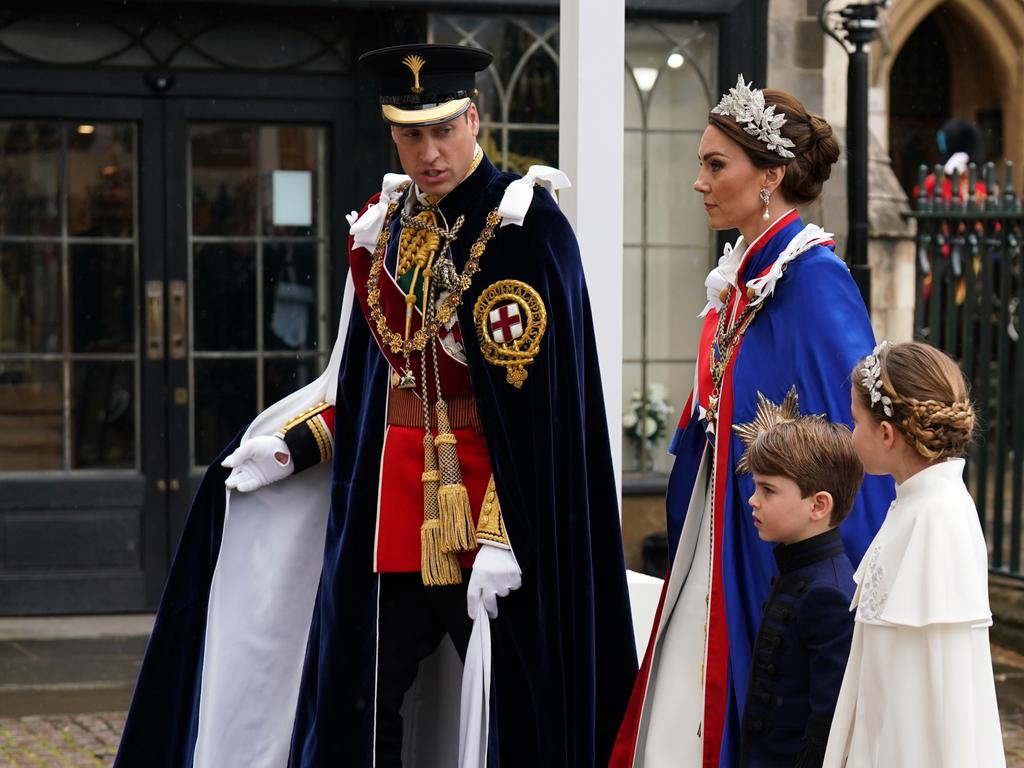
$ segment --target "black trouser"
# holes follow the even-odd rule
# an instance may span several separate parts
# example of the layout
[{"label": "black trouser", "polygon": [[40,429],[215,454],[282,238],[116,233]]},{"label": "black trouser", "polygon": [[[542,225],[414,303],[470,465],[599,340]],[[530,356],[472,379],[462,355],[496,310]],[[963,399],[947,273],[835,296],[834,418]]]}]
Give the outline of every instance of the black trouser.
[{"label": "black trouser", "polygon": [[401,764],[403,725],[400,711],[405,693],[415,680],[420,662],[435,651],[446,634],[450,636],[460,657],[464,660],[472,625],[467,613],[466,594],[469,571],[463,571],[463,584],[440,587],[423,585],[420,573],[380,573],[379,594],[376,722],[376,768],[399,768]]}]

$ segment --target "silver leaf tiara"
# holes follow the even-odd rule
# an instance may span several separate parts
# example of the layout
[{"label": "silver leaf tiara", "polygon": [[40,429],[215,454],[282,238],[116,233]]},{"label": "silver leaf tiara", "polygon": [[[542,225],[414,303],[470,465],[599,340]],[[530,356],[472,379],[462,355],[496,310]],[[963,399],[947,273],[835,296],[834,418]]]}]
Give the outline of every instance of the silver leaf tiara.
[{"label": "silver leaf tiara", "polygon": [[775,114],[775,105],[766,107],[763,91],[752,87],[752,83],[746,84],[741,73],[737,80],[736,86],[723,95],[721,101],[710,112],[732,117],[746,132],[767,145],[767,150],[775,152],[784,158],[793,158],[794,154],[786,147],[795,147],[793,141],[781,135],[780,130],[787,120],[784,114]]},{"label": "silver leaf tiara", "polygon": [[890,419],[893,415],[892,402],[890,397],[882,393],[881,364],[879,357],[881,352],[889,346],[889,342],[884,340],[877,344],[871,354],[864,358],[864,363],[860,370],[862,384],[869,394],[872,409],[876,403],[881,402],[883,411]]}]

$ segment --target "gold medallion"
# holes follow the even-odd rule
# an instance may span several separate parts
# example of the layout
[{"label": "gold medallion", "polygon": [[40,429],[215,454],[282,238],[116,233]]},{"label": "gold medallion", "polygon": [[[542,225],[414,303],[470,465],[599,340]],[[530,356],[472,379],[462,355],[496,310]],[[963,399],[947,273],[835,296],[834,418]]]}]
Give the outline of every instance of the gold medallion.
[{"label": "gold medallion", "polygon": [[547,324],[546,309],[538,292],[527,284],[516,280],[503,280],[492,284],[482,291],[474,306],[474,321],[483,356],[488,363],[505,368],[507,382],[520,390],[528,376],[526,369],[536,358]]}]

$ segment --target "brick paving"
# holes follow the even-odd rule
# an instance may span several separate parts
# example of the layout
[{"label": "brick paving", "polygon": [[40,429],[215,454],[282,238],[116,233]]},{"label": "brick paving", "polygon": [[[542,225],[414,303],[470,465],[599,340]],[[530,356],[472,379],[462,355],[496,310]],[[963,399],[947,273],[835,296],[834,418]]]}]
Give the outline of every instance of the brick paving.
[{"label": "brick paving", "polygon": [[104,768],[112,764],[125,719],[124,712],[87,714],[26,716],[19,718],[0,718],[0,764],[6,768],[40,767],[51,768]]}]

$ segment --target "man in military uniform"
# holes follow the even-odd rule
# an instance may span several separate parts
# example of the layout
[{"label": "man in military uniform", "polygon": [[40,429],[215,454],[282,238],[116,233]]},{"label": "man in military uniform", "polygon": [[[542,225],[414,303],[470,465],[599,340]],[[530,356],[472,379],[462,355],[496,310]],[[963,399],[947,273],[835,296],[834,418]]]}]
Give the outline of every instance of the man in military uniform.
[{"label": "man in military uniform", "polygon": [[[590,310],[577,242],[550,189],[565,180],[555,169],[535,167],[523,178],[498,172],[478,146],[474,78],[492,59],[486,51],[459,46],[413,45],[371,51],[359,61],[380,83],[382,111],[407,176],[385,175],[381,192],[350,217],[349,278],[337,345],[325,376],[260,416],[226,453],[228,494],[215,490],[225,471],[213,467],[196,498],[140,678],[120,755],[122,766],[157,742],[188,765],[227,764],[384,766],[401,764],[402,698],[421,664],[448,634],[462,656],[475,618],[489,617],[491,672],[485,752],[488,765],[597,765],[606,763],[636,670],[613,473]],[[168,726],[167,698],[192,725]],[[165,654],[175,654],[175,683],[168,682]]]}]

